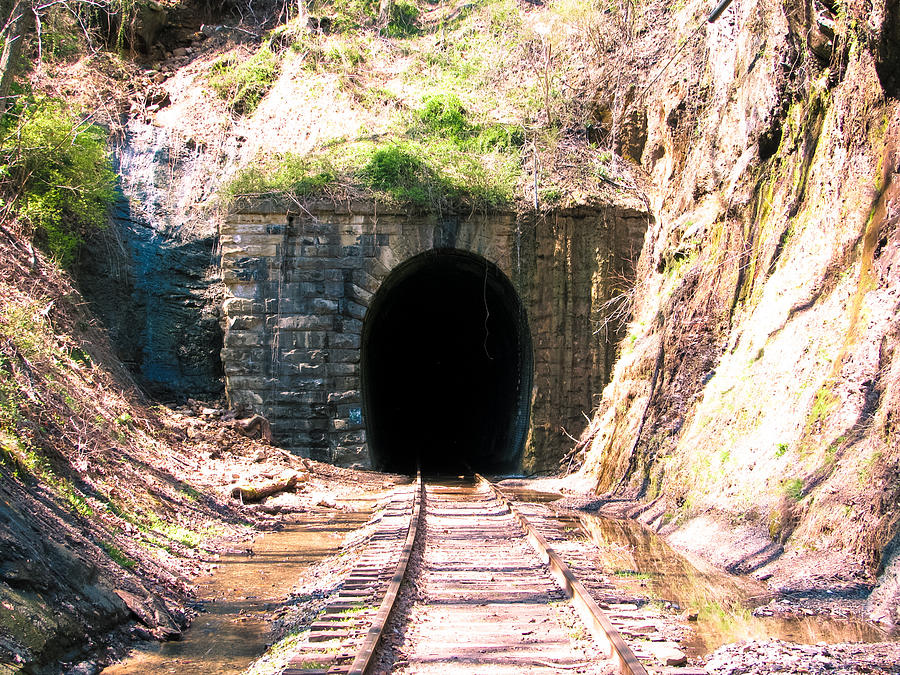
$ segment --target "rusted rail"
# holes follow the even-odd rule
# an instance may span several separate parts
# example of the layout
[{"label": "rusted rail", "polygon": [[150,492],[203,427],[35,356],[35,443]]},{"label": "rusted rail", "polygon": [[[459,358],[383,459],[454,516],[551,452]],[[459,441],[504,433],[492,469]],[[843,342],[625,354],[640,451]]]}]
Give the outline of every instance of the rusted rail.
[{"label": "rusted rail", "polygon": [[422,479],[420,473],[412,485],[403,490],[397,490],[383,512],[379,526],[372,536],[367,550],[354,567],[335,599],[329,602],[319,620],[312,624],[306,641],[297,647],[282,675],[325,675],[332,674],[363,675],[368,668],[398,594],[415,540],[422,498]]},{"label": "rusted rail", "polygon": [[549,566],[551,571],[572,601],[575,608],[597,642],[608,650],[609,657],[617,660],[620,672],[624,675],[648,675],[647,671],[637,658],[610,620],[556,552],[552,550],[543,536],[518,510],[502,491],[480,474],[476,474],[477,478],[488,486],[496,497],[509,508],[510,512],[523,528],[530,543],[537,553]]}]

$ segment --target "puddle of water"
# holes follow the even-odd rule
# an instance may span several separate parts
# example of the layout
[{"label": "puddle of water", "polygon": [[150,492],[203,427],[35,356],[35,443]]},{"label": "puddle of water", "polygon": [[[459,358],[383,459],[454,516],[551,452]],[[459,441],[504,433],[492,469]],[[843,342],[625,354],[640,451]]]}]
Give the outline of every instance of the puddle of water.
[{"label": "puddle of water", "polygon": [[819,616],[793,619],[776,617],[753,617],[752,609],[769,601],[773,594],[767,587],[751,578],[728,574],[710,566],[703,570],[674,550],[659,536],[631,520],[614,520],[595,515],[580,514],[572,519],[580,524],[600,550],[605,565],[622,575],[646,580],[656,598],[676,603],[683,609],[697,610],[699,617],[695,625],[696,638],[684,646],[695,655],[704,655],[727,643],[743,640],[775,638],[804,644],[850,642],[872,642],[887,639],[887,635],[872,624],[862,621]]},{"label": "puddle of water", "polygon": [[556,501],[563,497],[562,493],[556,492],[537,490],[527,485],[519,484],[513,481],[506,480],[498,483],[498,486],[505,495],[514,500],[532,503],[548,503]]},{"label": "puddle of water", "polygon": [[181,641],[150,644],[130,656],[126,661],[102,670],[103,675],[158,675],[172,673],[189,673],[193,675],[217,675],[241,672],[265,650],[269,636],[268,625],[264,617],[296,583],[302,569],[339,551],[346,533],[363,525],[371,515],[368,511],[313,513],[277,532],[266,533],[252,542],[253,555],[221,555],[214,576],[201,578],[197,584],[196,593],[205,610],[196,617]]}]

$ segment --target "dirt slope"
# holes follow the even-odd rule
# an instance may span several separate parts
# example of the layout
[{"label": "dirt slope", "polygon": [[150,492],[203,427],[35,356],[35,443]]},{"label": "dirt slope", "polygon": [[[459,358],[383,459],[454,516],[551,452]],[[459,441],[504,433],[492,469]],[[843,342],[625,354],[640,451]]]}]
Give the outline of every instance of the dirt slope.
[{"label": "dirt slope", "polygon": [[[598,493],[624,493],[649,502],[641,517],[728,568],[750,572],[772,561],[773,583],[785,589],[816,591],[836,582],[868,584],[890,559],[898,520],[900,453],[896,425],[900,379],[898,296],[900,125],[894,41],[898,27],[898,3],[815,3],[810,4],[736,0],[715,23],[705,23],[706,2],[666,7],[651,2],[628,50],[652,35],[652,45],[665,45],[666,58],[648,72],[634,71],[640,92],[633,107],[646,122],[647,143],[640,158],[653,183],[648,193],[658,216],[641,253],[637,287],[620,298],[632,315],[614,375],[579,446],[584,463],[580,474],[594,479]],[[893,622],[895,606],[873,601],[872,617]]]}]

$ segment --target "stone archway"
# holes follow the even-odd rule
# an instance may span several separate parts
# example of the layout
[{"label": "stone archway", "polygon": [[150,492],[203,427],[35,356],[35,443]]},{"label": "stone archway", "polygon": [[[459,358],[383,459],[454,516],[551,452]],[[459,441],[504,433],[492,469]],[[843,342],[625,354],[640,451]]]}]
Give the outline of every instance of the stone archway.
[{"label": "stone archway", "polygon": [[438,249],[422,253],[397,266],[384,281],[370,304],[363,328],[361,344],[361,387],[364,419],[370,453],[375,467],[411,473],[419,464],[424,471],[457,473],[472,469],[484,472],[511,472],[519,468],[528,425],[532,379],[531,337],[525,310],[512,283],[496,265],[477,255],[455,249]]}]

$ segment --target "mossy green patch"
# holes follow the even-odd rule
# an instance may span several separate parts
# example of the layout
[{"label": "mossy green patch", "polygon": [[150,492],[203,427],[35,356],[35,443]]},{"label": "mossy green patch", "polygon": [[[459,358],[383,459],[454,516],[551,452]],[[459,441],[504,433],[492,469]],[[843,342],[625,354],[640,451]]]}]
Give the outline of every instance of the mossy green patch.
[{"label": "mossy green patch", "polygon": [[226,103],[231,111],[239,115],[249,115],[254,111],[273,84],[279,72],[279,60],[268,45],[264,45],[247,59],[235,53],[221,57],[212,64],[208,78],[210,86]]}]

